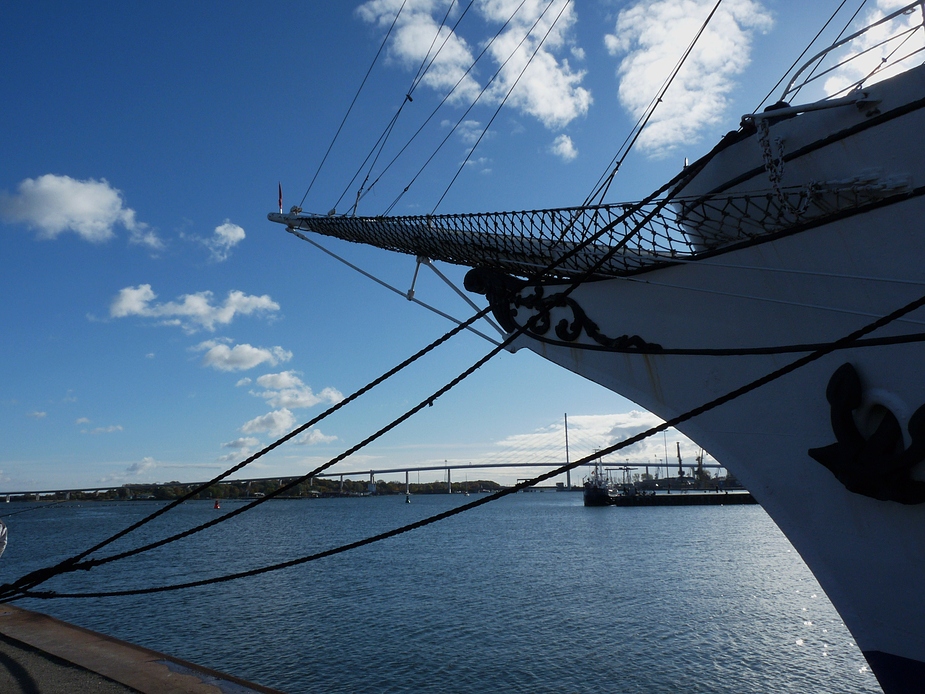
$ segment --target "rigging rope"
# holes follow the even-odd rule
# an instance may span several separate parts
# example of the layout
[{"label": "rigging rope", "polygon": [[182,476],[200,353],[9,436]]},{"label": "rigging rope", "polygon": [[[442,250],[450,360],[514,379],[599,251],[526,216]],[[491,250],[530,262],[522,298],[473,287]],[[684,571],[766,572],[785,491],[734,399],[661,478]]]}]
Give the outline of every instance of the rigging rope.
[{"label": "rigging rope", "polygon": [[[488,42],[483,47],[480,53],[467,68],[454,85],[443,97],[430,114],[386,166],[379,175],[360,197],[360,199],[372,190],[382,177],[396,162],[458,88],[482,58],[504,31],[508,25],[524,5],[526,0],[521,0],[518,6]],[[454,127],[440,143],[425,163],[400,194],[398,199],[406,193],[415,180],[457,129],[464,118],[475,105],[481,95],[481,93],[470,105]],[[388,209],[391,209],[398,202],[397,198]]]},{"label": "rigging rope", "polygon": [[[523,68],[500,103],[475,142],[468,152],[464,160],[440,197],[431,212],[433,215],[446,196],[494,121],[546,41],[564,12],[569,6],[569,2],[564,2],[561,9],[538,44]],[[550,0],[550,2],[524,37],[498,71],[500,73],[508,62],[515,54],[520,47],[529,37],[550,8],[555,0]]]},{"label": "rigging rope", "polygon": [[407,0],[403,0],[388,31],[382,41],[377,52],[352,100],[350,105],[323,157],[300,203],[300,207],[304,205],[305,200],[309,194],[345,124],[353,108],[385,46],[403,10]]},{"label": "rigging rope", "polygon": [[[659,105],[662,101],[667,91],[720,6],[722,0],[718,0],[707,17],[655,97],[650,103],[646,111],[636,123],[612,161],[609,174],[601,177],[596,189],[591,192],[585,200],[584,206],[592,205],[595,199],[602,202],[608,191],[617,173]],[[621,156],[619,151],[626,148]]]},{"label": "rigging rope", "polygon": [[[778,81],[752,112],[757,113],[799,63],[810,49],[841,10],[847,2],[847,0],[843,0],[825,23],[781,77]],[[862,0],[862,7],[866,0]],[[859,6],[858,11],[861,11]]]},{"label": "rigging rope", "polygon": [[[415,174],[409,182],[388,207],[382,215],[388,216],[400,200],[410,188],[431,162],[437,154],[465,120],[469,113],[476,105],[485,93],[499,76],[507,64],[514,56],[516,52],[520,47],[529,37],[542,19],[552,6],[556,0],[549,0],[549,2],[530,28],[511,53],[498,68],[470,104],[447,134]],[[518,7],[505,23],[493,39],[497,38],[523,5],[523,0]],[[481,58],[489,47],[487,45],[473,64]],[[526,69],[526,65],[515,82],[515,86]],[[527,66],[532,62],[533,56],[532,55],[530,61],[528,61]],[[563,11],[568,5],[567,1],[563,7]],[[505,102],[510,94],[510,90],[504,100]],[[453,180],[454,182],[459,173],[458,171]],[[479,142],[484,134],[484,130],[482,134],[479,138]],[[438,202],[434,209],[439,205],[439,200]],[[537,51],[540,49],[538,45]],[[495,119],[493,115],[492,121]],[[443,196],[440,199],[442,202]],[[561,16],[561,10],[559,16]]]},{"label": "rigging rope", "polygon": [[[852,23],[866,4],[868,0],[863,0],[860,4],[833,41],[833,45],[837,43],[848,29]],[[793,92],[791,98],[796,97],[802,88],[813,75],[818,68],[822,63],[826,55],[823,53],[810,71],[804,83]]]},{"label": "rigging rope", "polygon": [[415,76],[398,109],[377,141],[335,203],[334,208],[338,207],[350,188],[371,159],[366,175],[356,194],[355,201],[348,214],[355,214],[358,205],[370,176],[405,106],[413,101],[412,95],[420,82],[429,70],[449,39],[456,31],[460,23],[472,6],[474,0],[471,1],[457,19],[451,31],[447,33],[437,52],[431,53],[455,3],[454,0],[449,5],[441,23],[435,33],[430,46],[421,63]]},{"label": "rigging rope", "polygon": [[[292,567],[368,545],[426,526],[476,508],[550,479],[599,458],[635,444],[658,433],[679,425],[781,378],[837,350],[846,348],[856,341],[925,305],[925,295],[828,345],[723,395],[625,440],[514,486],[461,506],[385,532],[327,550],[284,562],[222,576],[183,583],[149,588],[83,593],[60,593],[53,591],[22,591],[21,596],[41,599],[64,598],[101,598],[149,594],[217,584]],[[1,603],[15,598],[2,598]]]},{"label": "rigging rope", "polygon": [[[208,482],[147,517],[89,549],[56,565],[30,572],[13,583],[0,586],[0,602],[12,600],[55,576],[98,565],[143,552],[193,534],[233,517],[240,509],[178,535],[131,551],[97,560],[81,561],[91,554],[147,523],[207,488],[214,482]],[[295,481],[246,506],[245,511],[276,496],[326,469],[337,462],[361,449],[400,424],[450,390],[490,360],[533,326],[543,315],[538,313],[465,371],[425,400],[346,452]],[[708,163],[718,150],[715,149],[686,171],[665,184],[636,206],[631,206],[615,224],[632,215],[671,188],[673,192],[662,199],[639,223],[637,230],[649,222],[686,183],[688,178],[694,175]],[[606,225],[599,232],[553,261],[534,276],[538,279],[546,275],[558,264],[565,261],[608,231],[612,225]],[[288,434],[215,479],[220,480],[288,440],[311,425],[309,423]],[[451,331],[432,345],[444,341],[491,310],[487,307]],[[577,278],[562,294],[566,297],[594,273],[594,268],[590,268],[585,276]],[[625,246],[632,233],[611,247],[610,252],[601,258],[601,264]],[[335,408],[341,407],[347,403],[341,402]],[[389,375],[400,370],[397,366]],[[430,350],[426,348],[420,354]],[[319,421],[321,416],[312,421]],[[405,361],[410,363],[414,358]]]}]

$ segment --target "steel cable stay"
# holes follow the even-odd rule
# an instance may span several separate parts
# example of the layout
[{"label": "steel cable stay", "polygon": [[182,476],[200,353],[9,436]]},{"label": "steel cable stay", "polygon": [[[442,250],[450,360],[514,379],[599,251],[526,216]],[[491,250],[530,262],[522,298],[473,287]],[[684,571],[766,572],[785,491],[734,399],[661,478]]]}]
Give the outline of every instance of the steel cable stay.
[{"label": "steel cable stay", "polygon": [[[476,141],[467,153],[462,163],[433,208],[430,214],[434,214],[466,165],[488,131],[490,127],[523,77],[565,11],[569,6],[569,2],[564,2],[560,10],[539,42],[528,60],[497,107],[486,125],[480,133]],[[521,46],[531,35],[547,12],[556,0],[550,0],[550,2],[499,69],[498,75],[514,56]]]},{"label": "steel cable stay", "polygon": [[[875,67],[864,76],[829,96],[836,97],[860,90],[869,79],[885,68],[887,64],[906,43],[922,28],[924,24],[918,24],[895,35],[891,36],[852,55],[819,73],[807,78],[800,87],[801,89],[813,82],[822,78],[858,58],[885,47],[890,43],[898,39],[902,38],[901,42],[886,55],[882,57]],[[920,46],[901,57],[897,62],[907,59],[923,50]]]},{"label": "steel cable stay", "polygon": [[324,155],[300,203],[300,207],[303,205],[321,171],[337,140],[353,108],[384,48],[405,6],[407,0],[403,1],[377,51],[341,122]]},{"label": "steel cable stay", "polygon": [[608,174],[602,175],[595,189],[589,194],[584,203],[585,206],[593,204],[595,198],[602,202],[620,168],[653,115],[679,72],[720,6],[723,0],[718,0],[713,8],[663,84],[642,115],[636,122],[612,160]]},{"label": "steel cable stay", "polygon": [[[835,38],[833,45],[837,44],[848,29],[857,17],[866,4],[868,0],[862,0],[860,4]],[[810,71],[808,77],[811,77],[822,63],[825,56],[825,52],[821,55],[817,56],[818,59]],[[803,85],[792,93],[794,99],[798,94]],[[838,9],[831,19],[834,19],[835,15],[841,8],[840,5]],[[806,48],[808,49],[812,44]]]},{"label": "steel cable stay", "polygon": [[[120,597],[158,593],[218,584],[290,568],[372,544],[421,528],[474,509],[545,481],[588,463],[604,455],[608,455],[633,445],[732,401],[802,368],[839,349],[843,349],[867,335],[913,311],[925,306],[925,295],[828,345],[727,393],[629,438],[506,489],[498,491],[477,500],[412,523],[356,541],[299,558],[254,569],[201,580],[156,587],[86,593],[60,593],[53,591],[22,591],[20,596],[41,599],[65,599]],[[491,357],[490,353],[473,365],[472,370]],[[2,598],[0,602],[8,602],[11,598]],[[425,400],[418,408],[428,405]]]},{"label": "steel cable stay", "polygon": [[[284,443],[327,416],[325,413],[287,434],[239,464],[161,509],[81,553],[51,566],[31,572],[12,583],[0,586],[0,602],[11,600],[55,576],[98,565],[143,552],[196,533],[267,501],[324,470],[372,442],[400,424],[450,390],[511,344],[516,339],[529,330],[544,314],[538,313],[465,371],[425,400],[337,458],[258,500],[200,526],[161,541],[102,559],[82,561],[88,556],[163,514]],[[629,208],[615,224],[631,216],[655,199],[659,201],[655,208],[649,211],[638,224],[637,229],[646,224],[686,184],[688,177],[693,176],[713,158],[714,150],[681,175],[665,184],[637,205]],[[350,397],[355,399],[437,346],[487,314],[490,308],[486,307],[417,354]],[[536,280],[548,274],[557,264],[565,261],[608,231],[613,225],[606,225],[594,236],[577,245],[534,276]],[[601,259],[602,263],[625,246],[632,234],[628,234]],[[579,277],[562,293],[567,296],[594,273],[591,268],[585,277]],[[346,405],[346,400],[329,409],[334,411]],[[661,197],[670,187],[673,192],[665,197]]]},{"label": "steel cable stay", "polygon": [[333,208],[337,208],[363,170],[369,164],[366,175],[356,194],[356,199],[349,213],[354,213],[362,196],[367,183],[405,106],[413,101],[412,95],[421,81],[445,46],[450,36],[454,34],[460,23],[471,7],[475,0],[471,0],[457,19],[451,31],[447,33],[439,48],[435,52],[433,50],[441,31],[444,27],[455,2],[450,3],[444,16],[434,35],[431,44],[397,110],[339,197],[335,202]]},{"label": "steel cable stay", "polygon": [[473,5],[474,0],[471,0],[460,14],[450,31],[445,36],[439,48],[434,52],[433,49],[440,35],[440,32],[446,23],[453,8],[458,3],[454,0],[449,4],[441,22],[415,76],[413,79],[409,94],[413,92],[423,79],[424,75],[429,71],[438,56],[442,51],[450,37],[455,34],[458,27],[461,22]]},{"label": "steel cable stay", "polygon": [[[847,2],[847,0],[843,0],[825,23],[781,77],[778,81],[756,107],[751,112],[756,113],[761,108],[780,86],[786,78],[798,65],[810,49],[817,41]],[[860,11],[860,6],[850,21],[853,21],[853,17]]]},{"label": "steel cable stay", "polygon": [[[288,229],[289,232],[298,238],[314,246],[318,249],[346,266],[389,290],[447,320],[459,325],[462,321],[432,305],[418,299],[414,294],[414,281],[412,284],[412,288],[404,292],[347,260],[303,233],[294,229]],[[429,259],[427,263],[431,270],[455,291],[462,296],[459,288],[435,268]],[[498,341],[475,328],[470,324],[466,326],[466,330],[491,343],[497,345]],[[494,328],[503,334],[501,330],[491,319],[484,315],[485,320]],[[463,295],[467,303],[476,311],[481,311],[473,302]],[[419,260],[418,267],[423,263]]]},{"label": "steel cable stay", "polygon": [[[404,188],[386,209],[382,216],[388,216],[392,210],[429,165],[438,153],[465,120],[468,115],[499,76],[505,67],[515,55],[517,51],[530,36],[556,0],[549,0],[549,2],[530,28],[508,56],[498,68],[459,118],[454,125],[429,156]],[[520,74],[515,82],[515,86],[523,74],[542,44],[542,41]],[[514,14],[508,19],[505,25],[511,21],[524,2],[521,2]],[[482,57],[489,47],[486,46],[475,61],[476,62]],[[499,109],[499,111],[510,94],[510,89]],[[563,10],[559,12],[559,17],[568,5],[567,1],[563,6]],[[504,29],[504,25],[493,39],[497,38]],[[441,202],[453,181],[441,197]],[[555,21],[547,32],[546,37],[554,26]],[[453,179],[454,182],[459,173],[459,171]],[[438,206],[440,201],[434,206],[434,209]],[[479,139],[484,135],[485,129]],[[493,115],[492,121],[495,119]],[[497,115],[496,109],[495,115]],[[471,150],[469,155],[471,156]],[[468,161],[467,155],[466,161]]]},{"label": "steel cable stay", "polygon": [[[527,0],[522,0],[511,15],[502,25],[495,34],[483,47],[479,54],[466,69],[451,89],[446,93],[424,121],[383,169],[369,187],[358,196],[357,203],[368,194],[391,168],[426,127],[479,62],[485,54],[500,36],[525,3]],[[449,134],[440,143],[425,164],[422,170],[443,146],[465,117],[478,101],[480,94],[470,105],[463,116]],[[414,180],[413,179],[402,192],[407,192]],[[352,212],[355,212],[357,204],[353,205]],[[346,189],[341,197],[347,193]]]}]

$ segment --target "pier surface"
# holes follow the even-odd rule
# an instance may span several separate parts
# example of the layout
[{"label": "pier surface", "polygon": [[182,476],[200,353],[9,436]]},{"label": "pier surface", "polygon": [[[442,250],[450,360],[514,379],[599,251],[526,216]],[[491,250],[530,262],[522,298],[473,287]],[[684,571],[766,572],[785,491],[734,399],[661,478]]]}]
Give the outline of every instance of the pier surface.
[{"label": "pier surface", "polygon": [[145,694],[243,694],[254,692],[265,694],[282,694],[276,690],[249,682],[61,621],[51,617],[8,605],[0,605],[0,691],[12,694],[70,694],[77,692],[92,694],[122,694],[128,692],[141,692]]}]

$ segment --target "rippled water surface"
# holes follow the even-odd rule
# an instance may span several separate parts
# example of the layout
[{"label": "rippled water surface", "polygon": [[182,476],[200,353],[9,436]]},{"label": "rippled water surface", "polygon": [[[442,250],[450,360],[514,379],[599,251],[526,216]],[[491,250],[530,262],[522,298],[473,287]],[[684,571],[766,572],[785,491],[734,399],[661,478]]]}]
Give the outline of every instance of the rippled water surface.
[{"label": "rippled water surface", "polygon": [[[21,600],[19,605],[287,692],[727,692],[880,692],[877,682],[843,624],[805,565],[763,510],[755,506],[652,508],[583,508],[580,493],[540,492],[515,495],[421,530],[334,557],[258,577],[190,590],[119,599]],[[161,585],[220,575],[302,556],[416,520],[470,500],[458,495],[415,496],[409,505],[400,497],[274,501],[192,538],[128,560],[53,581],[46,586],[63,593]],[[69,502],[7,517],[10,543],[0,562],[0,580],[5,582],[82,550],[156,509],[161,502]],[[122,549],[201,523],[236,507],[230,501],[218,512],[208,502],[192,502],[166,515],[118,544]],[[31,506],[13,503],[0,506],[0,515]]]}]

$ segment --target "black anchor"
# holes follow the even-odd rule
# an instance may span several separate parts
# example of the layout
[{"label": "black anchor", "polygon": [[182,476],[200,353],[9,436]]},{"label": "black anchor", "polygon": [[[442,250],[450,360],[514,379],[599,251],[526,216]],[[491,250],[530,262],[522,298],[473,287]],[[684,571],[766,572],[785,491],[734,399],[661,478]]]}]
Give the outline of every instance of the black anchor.
[{"label": "black anchor", "polygon": [[867,440],[859,430],[851,413],[860,406],[862,399],[862,387],[856,368],[847,363],[837,369],[828,383],[825,396],[831,407],[831,424],[837,442],[826,447],[809,449],[809,455],[830,470],[849,491],[880,500],[909,504],[925,503],[925,482],[913,479],[911,475],[913,467],[925,459],[925,406],[920,407],[909,420],[908,429],[911,439],[910,447],[904,450],[900,424],[894,414],[888,410],[872,435]]}]

